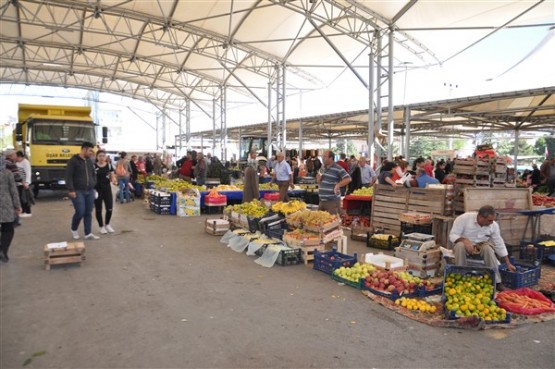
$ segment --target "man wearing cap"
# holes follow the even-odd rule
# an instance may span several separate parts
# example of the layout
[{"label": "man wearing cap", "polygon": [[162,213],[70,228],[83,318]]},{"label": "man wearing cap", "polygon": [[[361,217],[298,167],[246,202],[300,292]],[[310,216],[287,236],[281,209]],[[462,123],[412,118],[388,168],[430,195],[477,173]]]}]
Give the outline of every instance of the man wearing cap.
[{"label": "man wearing cap", "polygon": [[293,173],[289,164],[285,161],[285,157],[283,152],[278,152],[276,156],[277,161],[274,166],[273,175],[273,179],[277,182],[279,189],[279,201],[285,202],[289,201],[288,195],[288,191],[289,187],[294,188]]},{"label": "man wearing cap", "polygon": [[323,157],[324,162],[323,173],[318,173],[316,179],[319,184],[319,195],[320,199],[319,206],[319,210],[327,211],[328,213],[339,215],[340,211],[340,188],[350,183],[352,179],[350,175],[340,166],[334,160],[335,156],[333,152],[329,150],[324,152]]}]

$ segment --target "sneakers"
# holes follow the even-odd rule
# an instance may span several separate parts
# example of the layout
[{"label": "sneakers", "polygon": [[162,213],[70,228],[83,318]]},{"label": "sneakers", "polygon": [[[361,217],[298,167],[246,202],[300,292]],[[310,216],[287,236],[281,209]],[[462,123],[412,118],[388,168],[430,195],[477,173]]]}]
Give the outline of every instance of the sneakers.
[{"label": "sneakers", "polygon": [[104,227],[106,231],[110,233],[114,233],[116,231],[108,224]]},{"label": "sneakers", "polygon": [[18,216],[21,218],[25,218],[32,217],[32,214],[30,213],[22,213]]},{"label": "sneakers", "polygon": [[73,239],[76,240],[80,239],[80,237],[78,231],[71,230],[72,236]]},{"label": "sneakers", "polygon": [[107,234],[108,232],[105,226],[104,226],[100,228],[100,233],[103,234]]},{"label": "sneakers", "polygon": [[97,236],[92,233],[88,233],[90,234],[85,235],[85,239],[90,240],[98,240],[100,237]]}]

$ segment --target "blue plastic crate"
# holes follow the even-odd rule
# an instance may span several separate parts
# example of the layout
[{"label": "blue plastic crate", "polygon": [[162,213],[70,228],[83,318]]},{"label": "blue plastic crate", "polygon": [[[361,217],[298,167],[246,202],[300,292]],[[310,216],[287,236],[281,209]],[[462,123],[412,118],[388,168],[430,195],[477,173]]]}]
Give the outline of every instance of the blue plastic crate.
[{"label": "blue plastic crate", "polygon": [[379,296],[385,297],[394,301],[402,297],[413,298],[420,297],[417,290],[413,293],[406,293],[400,294],[395,290],[391,292],[388,292],[380,290],[379,290],[366,286],[363,281],[361,286],[362,290],[370,291],[372,293]]},{"label": "blue plastic crate", "polygon": [[499,267],[499,271],[501,276],[501,283],[510,289],[514,289],[531,286],[538,284],[541,274],[541,270],[540,266],[533,266],[516,263],[512,264],[517,268],[516,272],[508,271],[506,265],[502,263]]},{"label": "blue plastic crate", "polygon": [[357,256],[356,252],[353,256],[351,256],[337,252],[334,247],[333,251],[325,252],[320,252],[315,249],[314,256],[314,260],[313,269],[321,271],[327,274],[331,274],[336,269],[343,266],[346,267],[352,267],[357,261]]}]

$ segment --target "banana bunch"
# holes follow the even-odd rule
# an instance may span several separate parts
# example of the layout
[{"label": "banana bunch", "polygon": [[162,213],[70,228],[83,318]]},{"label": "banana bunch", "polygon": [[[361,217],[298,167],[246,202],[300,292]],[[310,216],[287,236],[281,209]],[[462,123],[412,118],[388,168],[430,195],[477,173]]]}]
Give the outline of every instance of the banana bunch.
[{"label": "banana bunch", "polygon": [[279,212],[285,215],[288,215],[299,211],[300,210],[306,209],[306,205],[304,202],[297,200],[292,200],[294,201],[286,202],[278,202],[272,205],[271,209],[275,212]]},{"label": "banana bunch", "polygon": [[175,192],[179,191],[183,189],[196,189],[203,192],[206,188],[202,186],[193,185],[183,180],[179,179],[169,179],[161,177],[162,176],[153,175],[146,178],[147,182],[154,182],[154,187],[158,190],[164,189],[167,192]]},{"label": "banana bunch", "polygon": [[277,184],[270,182],[266,183],[263,183],[259,185],[259,189],[262,190],[278,190],[279,188],[277,185]]},{"label": "banana bunch", "polygon": [[246,215],[246,216],[254,218],[258,218],[264,216],[268,213],[268,209],[258,200],[253,200],[253,201],[236,205],[231,205],[225,208],[226,211],[234,211],[240,214]]},{"label": "banana bunch", "polygon": [[226,191],[237,191],[241,190],[237,187],[232,185],[217,185],[219,186],[215,187],[215,190],[219,192]]},{"label": "banana bunch", "polygon": [[395,242],[397,239],[397,237],[393,235],[385,234],[374,234],[370,237],[373,239],[377,240],[388,241],[390,236],[392,237],[392,241]]},{"label": "banana bunch", "polygon": [[374,187],[363,187],[353,192],[352,195],[363,196],[372,196],[374,192]]}]

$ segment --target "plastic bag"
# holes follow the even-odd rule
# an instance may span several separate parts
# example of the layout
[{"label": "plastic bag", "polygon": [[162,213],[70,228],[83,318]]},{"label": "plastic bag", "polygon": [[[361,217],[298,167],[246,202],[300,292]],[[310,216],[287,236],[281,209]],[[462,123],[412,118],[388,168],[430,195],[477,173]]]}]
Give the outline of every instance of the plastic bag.
[{"label": "plastic bag", "polygon": [[261,257],[255,260],[255,263],[265,267],[272,267],[277,260],[281,251],[290,249],[289,247],[281,245],[268,245],[268,246]]},{"label": "plastic bag", "polygon": [[541,293],[527,288],[520,288],[520,289],[504,291],[497,293],[495,299],[498,305],[506,310],[517,314],[528,315],[534,315],[551,312],[555,312],[555,305]]},{"label": "plastic bag", "polygon": [[222,237],[220,240],[220,242],[224,244],[228,244],[231,238],[236,237],[238,237],[239,236],[230,230],[228,230]]},{"label": "plastic bag", "polygon": [[237,252],[243,252],[247,247],[250,241],[247,238],[243,237],[237,237],[231,239],[228,244],[228,247]]},{"label": "plastic bag", "polygon": [[266,244],[258,242],[257,241],[253,241],[248,244],[247,253],[248,256],[252,256],[256,255],[256,251],[257,251]]}]

